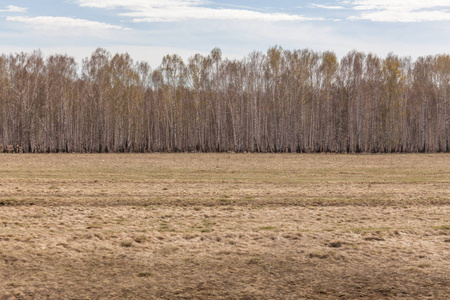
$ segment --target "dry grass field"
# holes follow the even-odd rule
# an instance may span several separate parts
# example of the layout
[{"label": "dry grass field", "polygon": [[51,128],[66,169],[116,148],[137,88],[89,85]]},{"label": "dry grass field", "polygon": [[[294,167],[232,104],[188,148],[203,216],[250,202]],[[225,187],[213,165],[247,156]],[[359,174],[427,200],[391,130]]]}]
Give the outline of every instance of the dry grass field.
[{"label": "dry grass field", "polygon": [[450,299],[450,154],[397,155],[257,154],[48,154],[38,155],[2,154],[0,158],[0,299],[356,299]]}]

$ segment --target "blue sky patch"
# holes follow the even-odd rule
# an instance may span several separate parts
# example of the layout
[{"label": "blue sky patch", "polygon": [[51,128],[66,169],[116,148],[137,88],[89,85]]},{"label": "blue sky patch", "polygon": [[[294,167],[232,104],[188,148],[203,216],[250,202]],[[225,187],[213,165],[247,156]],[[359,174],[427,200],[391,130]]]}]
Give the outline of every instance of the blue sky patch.
[{"label": "blue sky patch", "polygon": [[265,0],[232,1],[190,0],[46,0],[42,1],[24,0],[0,0],[0,50],[3,54],[40,49],[46,54],[65,53],[76,57],[78,62],[99,47],[103,47],[112,52],[128,52],[137,60],[146,60],[155,68],[164,54],[177,53],[185,59],[196,53],[208,53],[213,47],[220,47],[225,55],[231,58],[241,58],[253,50],[266,51],[270,46],[279,45],[288,49],[299,49],[308,48],[319,51],[332,50],[340,57],[354,49],[383,56],[390,52],[413,57],[450,52],[450,0],[407,1],[401,0],[298,1],[286,0],[271,1]]}]

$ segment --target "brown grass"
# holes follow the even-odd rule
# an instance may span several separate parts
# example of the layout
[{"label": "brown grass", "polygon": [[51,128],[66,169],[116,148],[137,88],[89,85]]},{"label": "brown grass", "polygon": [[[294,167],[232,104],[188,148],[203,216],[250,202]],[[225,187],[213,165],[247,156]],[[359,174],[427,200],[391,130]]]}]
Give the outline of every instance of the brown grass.
[{"label": "brown grass", "polygon": [[233,299],[381,299],[445,299],[450,297],[450,158],[447,154],[419,155],[324,155],[220,154],[96,154],[26,155],[2,154],[0,161],[0,299],[125,299],[201,299],[210,298]]}]

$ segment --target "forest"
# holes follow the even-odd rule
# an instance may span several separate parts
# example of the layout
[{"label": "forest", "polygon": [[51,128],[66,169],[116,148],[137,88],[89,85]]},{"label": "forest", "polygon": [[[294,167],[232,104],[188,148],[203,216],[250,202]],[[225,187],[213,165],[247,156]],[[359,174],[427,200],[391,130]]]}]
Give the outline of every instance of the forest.
[{"label": "forest", "polygon": [[213,49],[209,55],[196,54],[184,62],[179,55],[168,55],[163,58],[161,65],[153,69],[147,62],[136,62],[127,54],[113,54],[100,47],[79,65],[73,57],[57,54],[46,57],[38,50],[31,53],[3,54],[0,58],[0,152],[46,153],[61,152],[92,153],[115,152],[324,152],[344,153],[450,152],[450,55],[446,54],[416,58],[400,57],[392,53],[381,59],[376,55],[353,51],[340,59],[332,51],[318,52],[307,49],[290,51],[274,45],[265,52],[254,51],[241,60],[231,60],[223,57],[220,48]]}]

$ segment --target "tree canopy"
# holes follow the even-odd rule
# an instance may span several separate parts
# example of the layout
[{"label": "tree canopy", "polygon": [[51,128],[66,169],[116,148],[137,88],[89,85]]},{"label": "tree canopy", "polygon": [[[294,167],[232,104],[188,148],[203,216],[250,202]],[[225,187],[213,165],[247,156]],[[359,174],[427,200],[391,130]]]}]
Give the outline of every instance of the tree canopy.
[{"label": "tree canopy", "polygon": [[352,51],[339,60],[332,51],[318,52],[310,50],[286,50],[276,45],[265,52],[253,52],[241,60],[230,60],[223,57],[220,49],[214,48],[209,55],[196,54],[185,63],[179,55],[166,55],[160,66],[154,69],[144,62],[136,62],[127,54],[112,54],[104,49],[98,49],[89,57],[83,60],[79,72],[74,58],[64,55],[55,55],[45,58],[40,51],[0,56],[0,152],[220,152],[224,151],[245,152],[368,152],[375,153],[398,152],[450,152],[450,56],[445,54],[417,58],[399,57],[392,53],[383,59],[375,55]]}]

